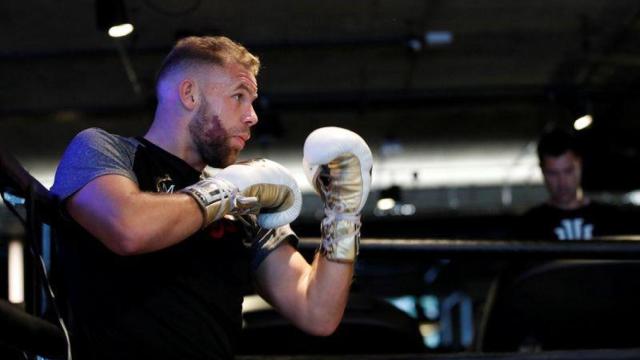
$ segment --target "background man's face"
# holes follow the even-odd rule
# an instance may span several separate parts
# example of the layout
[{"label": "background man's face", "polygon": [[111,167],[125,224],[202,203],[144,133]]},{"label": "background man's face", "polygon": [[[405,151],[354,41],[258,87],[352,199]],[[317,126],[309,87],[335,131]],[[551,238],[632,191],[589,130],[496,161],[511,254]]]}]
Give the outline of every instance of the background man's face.
[{"label": "background man's face", "polygon": [[545,184],[548,190],[552,203],[561,206],[569,206],[574,202],[578,200],[578,193],[581,183],[581,177],[582,165],[581,158],[571,151],[568,151],[556,157],[552,156],[544,156],[541,167],[544,178]]}]

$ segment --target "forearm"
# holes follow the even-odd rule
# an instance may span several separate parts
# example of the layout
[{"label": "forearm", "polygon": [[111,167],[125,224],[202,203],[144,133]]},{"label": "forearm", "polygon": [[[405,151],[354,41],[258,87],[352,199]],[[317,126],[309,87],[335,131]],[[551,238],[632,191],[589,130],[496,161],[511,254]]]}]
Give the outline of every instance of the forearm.
[{"label": "forearm", "polygon": [[354,271],[353,264],[330,261],[325,257],[317,253],[309,269],[307,274],[304,278],[302,286],[306,289],[306,308],[303,312],[307,314],[303,323],[301,326],[306,329],[315,329],[311,331],[323,335],[328,335],[332,333],[339,324],[343,316],[347,302]]},{"label": "forearm", "polygon": [[141,192],[132,181],[120,176],[103,176],[92,181],[67,201],[66,206],[69,213],[80,225],[97,238],[107,247],[114,252],[121,255],[131,255],[149,252],[165,248],[184,240],[202,226],[203,216],[197,204],[188,194],[161,194]]},{"label": "forearm", "polygon": [[311,266],[291,246],[281,246],[267,257],[259,269],[258,278],[259,291],[286,317],[303,330],[318,335],[329,335],[336,329],[342,318],[346,306],[358,250],[358,243],[360,235],[360,214],[368,195],[371,182],[372,158],[371,152],[364,140],[356,134],[346,129],[328,127],[315,130],[305,139],[303,162],[305,174],[323,200],[325,217],[321,227],[321,246]]},{"label": "forearm", "polygon": [[330,335],[338,325],[342,317],[346,305],[353,272],[353,264],[328,261],[324,256],[317,254],[311,265],[292,247],[288,245],[282,245],[269,255],[259,267],[257,273],[257,282],[258,292],[282,314],[299,328],[314,335]]},{"label": "forearm", "polygon": [[107,242],[122,255],[133,255],[157,251],[174,245],[184,240],[201,228],[202,224],[202,213],[195,201],[189,196],[185,194],[158,194],[142,192],[131,197],[129,206],[123,207],[122,211],[111,219],[113,226],[107,227],[104,236],[97,236],[108,246]]}]

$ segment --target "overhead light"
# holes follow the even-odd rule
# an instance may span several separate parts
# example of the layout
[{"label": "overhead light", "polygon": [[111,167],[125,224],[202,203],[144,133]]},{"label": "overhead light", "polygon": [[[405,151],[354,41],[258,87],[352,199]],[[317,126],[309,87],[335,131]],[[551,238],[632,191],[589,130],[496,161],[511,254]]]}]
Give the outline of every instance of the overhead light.
[{"label": "overhead light", "polygon": [[114,38],[123,37],[129,35],[133,30],[134,29],[132,24],[128,23],[125,24],[117,25],[116,25],[109,28],[108,32],[109,36],[113,37]]},{"label": "overhead light", "polygon": [[424,36],[425,43],[429,46],[441,46],[450,45],[453,41],[453,33],[450,31],[427,31]]},{"label": "overhead light", "polygon": [[107,32],[112,37],[116,38],[126,36],[133,32],[134,28],[127,15],[126,8],[123,0],[96,0],[95,5],[97,26],[99,30]]},{"label": "overhead light", "polygon": [[574,125],[574,129],[578,131],[582,130],[590,126],[593,122],[593,117],[589,114],[587,114],[575,120]]}]

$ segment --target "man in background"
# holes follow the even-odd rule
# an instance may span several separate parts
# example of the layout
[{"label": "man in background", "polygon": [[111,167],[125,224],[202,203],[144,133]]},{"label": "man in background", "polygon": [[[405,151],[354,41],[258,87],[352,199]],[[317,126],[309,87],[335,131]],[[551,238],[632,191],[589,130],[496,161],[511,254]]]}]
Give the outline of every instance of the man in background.
[{"label": "man in background", "polygon": [[527,211],[521,219],[518,229],[519,236],[524,238],[546,240],[590,240],[595,237],[625,233],[623,210],[616,206],[595,201],[585,195],[581,185],[583,164],[581,152],[575,138],[574,134],[560,129],[555,129],[543,134],[539,141],[537,150],[540,167],[549,196],[547,201]]}]

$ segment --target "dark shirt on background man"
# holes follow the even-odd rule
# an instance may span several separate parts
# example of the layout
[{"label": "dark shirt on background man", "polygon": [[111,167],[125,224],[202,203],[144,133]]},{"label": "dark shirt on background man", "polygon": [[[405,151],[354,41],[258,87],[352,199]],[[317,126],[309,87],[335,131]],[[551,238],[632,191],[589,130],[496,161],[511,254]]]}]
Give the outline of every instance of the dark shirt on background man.
[{"label": "dark shirt on background man", "polygon": [[631,209],[595,201],[591,201],[582,207],[566,210],[555,207],[547,203],[539,205],[529,210],[521,217],[518,229],[519,237],[538,240],[590,240],[595,238],[618,235],[628,235],[634,233],[631,224]]}]

